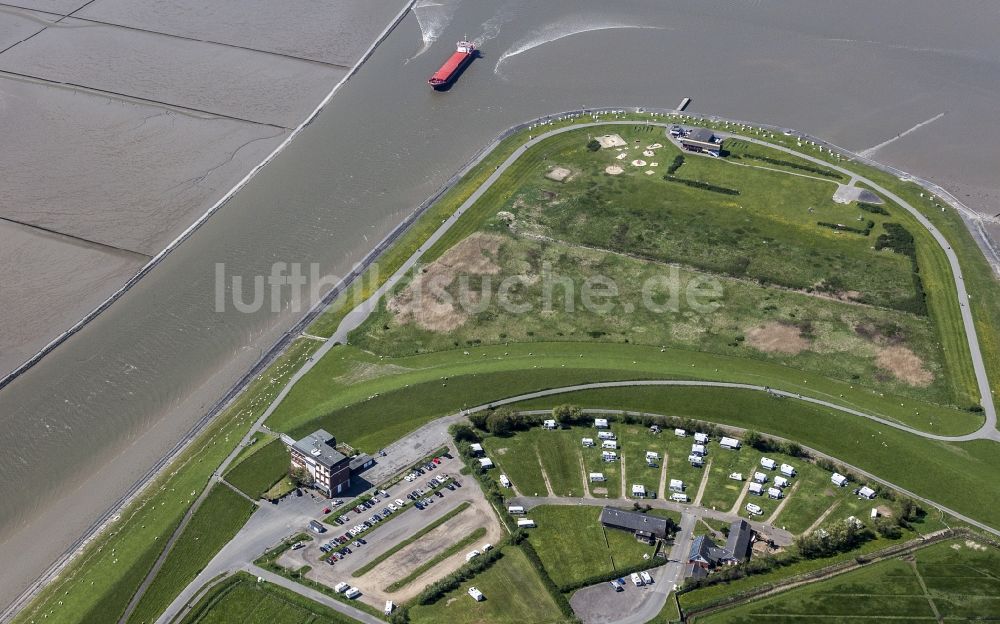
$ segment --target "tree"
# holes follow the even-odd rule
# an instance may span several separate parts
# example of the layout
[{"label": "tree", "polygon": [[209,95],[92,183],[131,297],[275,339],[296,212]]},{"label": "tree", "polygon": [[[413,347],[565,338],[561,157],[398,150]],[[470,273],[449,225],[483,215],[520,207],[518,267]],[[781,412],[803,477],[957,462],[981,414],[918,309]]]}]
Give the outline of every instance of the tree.
[{"label": "tree", "polygon": [[493,434],[501,436],[509,435],[515,428],[515,417],[512,411],[505,408],[493,412],[489,414],[486,420],[486,429]]},{"label": "tree", "polygon": [[471,423],[480,430],[486,431],[487,427],[486,423],[489,416],[490,416],[490,412],[486,411],[481,411],[470,414],[469,418]]},{"label": "tree", "polygon": [[591,139],[587,144],[587,149],[594,152],[598,151],[601,147],[600,142],[595,139]]},{"label": "tree", "polygon": [[561,425],[568,425],[577,422],[582,418],[582,410],[577,406],[569,404],[562,404],[552,409],[552,417]]},{"label": "tree", "polygon": [[752,448],[760,448],[764,441],[762,435],[755,430],[747,430],[744,436],[743,443]]},{"label": "tree", "polygon": [[481,439],[479,437],[470,425],[460,424],[455,426],[454,426],[452,434],[456,441],[464,441],[472,443],[477,442]]},{"label": "tree", "polygon": [[301,487],[311,485],[313,481],[311,474],[305,467],[295,466],[290,469],[289,476],[296,485]]}]

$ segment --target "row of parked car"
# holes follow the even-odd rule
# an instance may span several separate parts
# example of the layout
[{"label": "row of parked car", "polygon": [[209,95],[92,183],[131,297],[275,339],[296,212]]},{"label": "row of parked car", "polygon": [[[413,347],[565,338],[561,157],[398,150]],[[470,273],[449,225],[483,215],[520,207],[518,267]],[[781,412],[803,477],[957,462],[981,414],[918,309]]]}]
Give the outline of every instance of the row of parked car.
[{"label": "row of parked car", "polygon": [[415,467],[413,471],[408,474],[403,478],[410,483],[427,472],[433,470],[443,462],[440,457],[436,457],[422,466]]},{"label": "row of parked car", "polygon": [[[653,579],[647,571],[642,571],[630,575],[631,580],[636,587],[640,587],[653,584]],[[619,592],[623,591],[626,585],[626,581],[625,578],[619,578],[616,580],[610,581],[610,584],[615,591]]]}]

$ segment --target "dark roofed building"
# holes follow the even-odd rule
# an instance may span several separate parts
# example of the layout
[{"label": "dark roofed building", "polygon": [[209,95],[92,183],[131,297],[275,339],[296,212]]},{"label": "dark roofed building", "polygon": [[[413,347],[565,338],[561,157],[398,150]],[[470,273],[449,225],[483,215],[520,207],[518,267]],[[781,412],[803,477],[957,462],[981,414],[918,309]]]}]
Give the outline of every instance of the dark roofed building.
[{"label": "dark roofed building", "polygon": [[374,458],[370,455],[362,452],[362,454],[352,457],[349,464],[352,475],[353,474],[363,471],[375,464]]},{"label": "dark roofed building", "polygon": [[336,438],[324,430],[320,429],[306,437],[289,445],[292,468],[307,469],[313,480],[313,486],[329,497],[341,494],[350,488],[351,460],[345,455],[336,449]]},{"label": "dark roofed building", "polygon": [[700,535],[693,541],[688,558],[688,563],[708,569],[714,567],[725,557],[726,553],[724,549],[718,547],[712,539],[707,535]]},{"label": "dark roofed building", "polygon": [[710,129],[704,128],[694,128],[685,136],[680,137],[679,141],[686,150],[702,153],[706,153],[718,156],[721,154],[721,144],[716,142],[714,134]]},{"label": "dark roofed building", "polygon": [[616,509],[609,507],[604,507],[601,512],[600,523],[606,527],[632,532],[638,539],[651,543],[657,539],[666,539],[668,531],[668,524],[667,519],[635,512]]},{"label": "dark roofed building", "polygon": [[728,559],[735,563],[741,562],[747,559],[751,542],[753,537],[753,531],[751,526],[746,520],[741,519],[733,522],[730,526],[728,537],[725,549]]}]

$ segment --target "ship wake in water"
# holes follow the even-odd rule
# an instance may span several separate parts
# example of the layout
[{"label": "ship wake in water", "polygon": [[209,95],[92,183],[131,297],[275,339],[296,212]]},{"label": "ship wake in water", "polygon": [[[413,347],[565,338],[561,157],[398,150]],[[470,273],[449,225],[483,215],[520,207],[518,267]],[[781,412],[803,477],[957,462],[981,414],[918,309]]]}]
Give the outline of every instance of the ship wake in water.
[{"label": "ship wake in water", "polygon": [[429,49],[438,39],[443,30],[449,25],[458,6],[460,0],[418,0],[413,6],[412,11],[418,23],[421,32],[422,46],[408,61],[417,58]]},{"label": "ship wake in water", "polygon": [[614,21],[595,21],[590,20],[577,23],[562,21],[549,24],[513,44],[510,48],[499,57],[494,69],[494,73],[500,75],[501,65],[508,59],[543,45],[572,36],[588,32],[607,30],[630,29],[661,29],[661,27]]}]

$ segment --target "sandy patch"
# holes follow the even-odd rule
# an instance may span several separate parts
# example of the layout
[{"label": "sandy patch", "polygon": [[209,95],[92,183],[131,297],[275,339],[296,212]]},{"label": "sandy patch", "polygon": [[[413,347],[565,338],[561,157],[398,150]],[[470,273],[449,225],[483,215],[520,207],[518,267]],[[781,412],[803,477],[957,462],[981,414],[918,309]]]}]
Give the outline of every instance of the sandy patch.
[{"label": "sandy patch", "polygon": [[615,157],[619,160],[623,160],[627,158],[627,153],[623,152],[621,153],[620,153]]},{"label": "sandy patch", "polygon": [[645,173],[647,175],[652,175],[656,172],[652,170],[646,170]]},{"label": "sandy patch", "polygon": [[559,182],[563,182],[571,178],[572,174],[571,170],[567,168],[557,166],[550,170],[545,176],[547,178]]},{"label": "sandy patch", "polygon": [[655,155],[655,152],[651,151],[653,150],[648,150],[643,151],[643,155],[647,157],[651,157]]},{"label": "sandy patch", "polygon": [[612,175],[619,175],[623,173],[624,169],[617,165],[611,165],[605,168],[605,173]]},{"label": "sandy patch", "polygon": [[348,385],[390,375],[398,374],[412,370],[408,368],[391,364],[362,363],[355,366],[348,372],[336,378],[339,383],[343,383]]},{"label": "sandy patch", "polygon": [[[387,307],[399,323],[415,322],[420,328],[441,332],[454,330],[467,320],[469,314],[445,292],[460,274],[473,275],[490,275],[498,273],[500,268],[495,259],[502,241],[502,237],[476,233],[458,243],[438,259],[426,266],[411,282],[406,288],[388,302]],[[468,293],[471,300],[474,293]]]},{"label": "sandy patch", "polygon": [[776,322],[772,322],[765,325],[753,328],[746,332],[746,341],[748,345],[766,353],[797,354],[810,347],[810,342],[801,336],[798,328],[791,325]]},{"label": "sandy patch", "polygon": [[933,374],[925,368],[922,359],[907,347],[896,345],[880,348],[876,356],[876,363],[878,367],[890,373],[898,379],[912,386],[924,387],[930,384],[934,378]]},{"label": "sandy patch", "polygon": [[651,162],[650,165],[652,167],[656,167],[660,164],[659,163],[654,161],[655,162]]},{"label": "sandy patch", "polygon": [[605,135],[596,137],[596,139],[600,144],[602,148],[613,148],[625,146],[628,144],[624,141],[620,135],[614,134]]},{"label": "sandy patch", "polygon": [[663,147],[663,145],[659,143],[655,143],[650,145],[646,148],[649,150],[653,150],[658,149]]},{"label": "sandy patch", "polygon": [[631,165],[638,167],[643,167],[647,165],[646,161],[639,159],[638,159],[631,161]]}]

